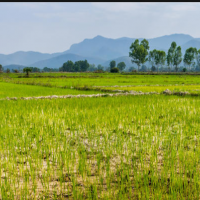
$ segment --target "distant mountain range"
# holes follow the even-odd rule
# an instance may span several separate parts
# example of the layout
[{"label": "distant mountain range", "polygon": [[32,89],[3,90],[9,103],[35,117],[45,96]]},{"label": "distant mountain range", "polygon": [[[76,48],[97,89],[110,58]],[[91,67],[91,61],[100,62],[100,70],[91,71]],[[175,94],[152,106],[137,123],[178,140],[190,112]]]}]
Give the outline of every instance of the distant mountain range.
[{"label": "distant mountain range", "polygon": [[[138,38],[130,38],[124,37],[117,39],[106,38],[101,36],[97,36],[91,39],[86,39],[79,43],[71,45],[70,49],[63,52],[50,54],[30,51],[26,52],[20,51],[8,55],[0,54],[0,64],[2,64],[5,69],[13,67],[19,70],[19,66],[28,66],[42,68],[46,67],[53,68],[57,68],[61,67],[63,63],[69,60],[75,61],[87,59],[90,64],[95,64],[96,66],[100,64],[106,67],[108,67],[111,60],[115,60],[117,64],[118,63],[124,61],[128,67],[136,65],[131,63],[131,58],[129,58],[129,46]],[[146,39],[149,41],[150,50],[156,49],[163,50],[167,53],[168,50],[172,42],[175,41],[177,45],[182,47],[182,54],[184,55],[185,50],[190,47],[195,47],[200,50],[200,38],[193,38],[192,36],[184,34],[173,34],[171,35],[167,35],[160,37],[150,39]],[[140,42],[143,38],[139,38]]]}]

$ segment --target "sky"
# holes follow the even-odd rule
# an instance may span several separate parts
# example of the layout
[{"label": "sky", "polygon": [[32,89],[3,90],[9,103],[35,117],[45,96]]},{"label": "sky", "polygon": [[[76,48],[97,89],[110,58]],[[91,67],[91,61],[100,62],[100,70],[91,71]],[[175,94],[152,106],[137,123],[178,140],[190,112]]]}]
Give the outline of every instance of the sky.
[{"label": "sky", "polygon": [[121,37],[138,38],[144,38],[148,39],[177,33],[188,34],[195,38],[200,38],[200,30],[199,26],[200,12],[200,3],[184,3],[162,2],[158,3],[154,2],[149,3],[145,2],[128,2],[122,3],[114,2],[86,2],[82,3],[76,2],[55,2],[51,3],[45,2],[0,2],[0,54],[9,54],[18,51],[37,51],[43,53],[51,53],[62,52],[68,50],[72,44],[81,42],[85,39],[91,39],[99,35],[108,38],[116,39]]}]

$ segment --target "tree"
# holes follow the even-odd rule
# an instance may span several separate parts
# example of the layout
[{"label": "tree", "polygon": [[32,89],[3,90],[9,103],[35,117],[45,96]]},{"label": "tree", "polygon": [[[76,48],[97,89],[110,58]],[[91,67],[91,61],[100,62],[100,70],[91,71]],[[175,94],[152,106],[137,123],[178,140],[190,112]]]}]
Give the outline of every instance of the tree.
[{"label": "tree", "polygon": [[26,72],[26,75],[29,76],[29,72],[31,72],[33,70],[29,67],[25,67],[24,69],[23,67],[23,72]]},{"label": "tree", "polygon": [[100,63],[97,67],[97,70],[103,70],[104,68]]},{"label": "tree", "polygon": [[87,70],[89,67],[89,62],[88,64],[87,60],[78,60],[80,61],[76,61],[74,64],[74,71],[77,72],[83,72],[87,71]]},{"label": "tree", "polygon": [[147,57],[148,55],[149,46],[149,42],[145,39],[142,40],[140,44],[138,39],[137,38],[134,42],[134,43],[131,44],[130,49],[131,52],[129,52],[129,57],[133,58],[131,59],[132,63],[136,63],[138,67],[138,71],[139,71],[140,65],[145,63],[148,59]]},{"label": "tree", "polygon": [[186,72],[187,70],[187,68],[183,68],[183,72]]},{"label": "tree", "polygon": [[148,61],[151,63],[152,67],[156,65],[155,64],[156,60],[155,62],[157,50],[155,49],[149,52]]},{"label": "tree", "polygon": [[183,61],[185,65],[189,66],[189,69],[191,69],[191,65],[193,65],[195,63],[194,60],[198,53],[196,48],[191,47],[189,48],[185,51],[185,52]]},{"label": "tree", "polygon": [[116,67],[116,61],[112,60],[111,62],[110,60],[110,70],[115,67]]},{"label": "tree", "polygon": [[177,44],[175,43],[177,42],[172,42],[170,47],[168,51],[167,58],[166,56],[167,61],[167,64],[171,72],[171,67],[174,66],[174,58]]},{"label": "tree", "polygon": [[128,71],[128,72],[132,72],[132,71],[136,70],[133,66],[129,68]]},{"label": "tree", "polygon": [[40,69],[36,67],[28,67],[30,68],[32,72],[40,72]]},{"label": "tree", "polygon": [[165,51],[157,50],[155,52],[155,63],[157,67],[157,73],[160,65],[162,67],[165,63],[166,58],[166,54]]},{"label": "tree", "polygon": [[52,68],[44,67],[42,70],[42,72],[57,72],[61,69],[59,68],[60,69],[57,68]]},{"label": "tree", "polygon": [[121,62],[117,64],[117,68],[121,71],[123,71],[125,69],[126,65],[124,62]]},{"label": "tree", "polygon": [[90,64],[88,70],[89,71],[93,72],[97,70],[97,67],[96,69],[95,64]]},{"label": "tree", "polygon": [[[44,67],[42,71],[45,72],[50,72],[51,68],[45,67]],[[60,71],[60,68],[59,69]]]},{"label": "tree", "polygon": [[179,65],[182,61],[182,55],[181,48],[182,47],[178,46],[175,51],[173,59],[173,63],[175,66],[175,71],[177,72],[178,71],[178,67]]},{"label": "tree", "polygon": [[89,62],[88,64],[87,60],[83,60],[85,61],[80,61],[80,71],[84,72],[88,70],[87,69],[89,68]]},{"label": "tree", "polygon": [[197,51],[196,58],[197,69],[199,72],[200,68],[200,49]]},{"label": "tree", "polygon": [[146,65],[142,65],[141,70],[139,71],[146,72],[147,70],[147,69]]},{"label": "tree", "polygon": [[3,67],[0,63],[0,73],[3,72]]},{"label": "tree", "polygon": [[70,60],[66,61],[68,62],[63,63],[62,67],[58,69],[61,71],[66,72],[73,72],[74,70],[74,63]]},{"label": "tree", "polygon": [[13,69],[11,70],[15,73],[19,73],[19,70],[15,69]]}]

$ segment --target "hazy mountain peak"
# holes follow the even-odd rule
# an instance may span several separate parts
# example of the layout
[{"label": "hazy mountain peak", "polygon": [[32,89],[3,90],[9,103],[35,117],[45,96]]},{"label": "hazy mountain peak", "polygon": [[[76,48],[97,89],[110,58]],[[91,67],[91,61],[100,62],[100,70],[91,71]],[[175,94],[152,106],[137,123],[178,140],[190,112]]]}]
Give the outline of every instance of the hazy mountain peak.
[{"label": "hazy mountain peak", "polygon": [[[8,55],[0,54],[0,62],[3,66],[11,64],[26,65],[32,64],[34,63],[36,67],[46,67],[44,66],[51,67],[49,66],[59,67],[62,62],[67,62],[67,60],[74,60],[86,58],[90,59],[91,64],[93,63],[97,64],[107,60],[116,59],[121,57],[128,56],[130,50],[130,46],[134,41],[136,39],[142,40],[144,38],[133,38],[123,37],[115,39],[109,38],[104,37],[100,35],[98,35],[93,38],[86,39],[79,43],[71,45],[70,49],[61,53],[55,53],[51,54],[32,51],[24,52],[26,51],[19,51]],[[177,44],[177,46],[181,46],[183,55],[186,49],[190,47],[196,47],[198,50],[200,47],[200,38],[194,38],[188,34],[174,33],[176,34],[167,35],[151,39],[147,39],[149,42],[150,50],[156,49],[161,50],[164,50],[166,53],[174,40]],[[64,56],[63,54],[68,54]],[[128,65],[128,61],[126,59],[127,63]]]},{"label": "hazy mountain peak", "polygon": [[106,39],[106,38],[100,35],[98,35],[93,38],[94,39]]}]

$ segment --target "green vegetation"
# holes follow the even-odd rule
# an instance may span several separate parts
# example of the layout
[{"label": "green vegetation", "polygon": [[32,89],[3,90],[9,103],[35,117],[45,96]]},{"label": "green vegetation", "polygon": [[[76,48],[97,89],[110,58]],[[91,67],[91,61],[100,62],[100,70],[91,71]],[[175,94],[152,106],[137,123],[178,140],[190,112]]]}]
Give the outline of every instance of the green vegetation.
[{"label": "green vegetation", "polygon": [[70,60],[65,63],[63,65],[60,69],[59,67],[59,71],[68,72],[85,72],[89,67],[89,62],[88,64],[87,60],[82,61],[84,60],[77,61],[74,63]]},{"label": "green vegetation", "polygon": [[194,62],[196,55],[197,57],[197,53],[198,53],[196,48],[190,47],[192,48],[188,48],[185,53],[184,58],[183,60],[185,64],[189,66],[189,69],[192,67],[190,66],[195,64],[195,60]]},{"label": "green vegetation", "polygon": [[142,74],[134,73],[133,74],[127,73],[122,74],[118,73],[31,73],[27,79],[23,74],[16,74],[12,73],[8,74],[0,74],[0,81],[15,83],[20,84],[26,84],[43,86],[54,87],[61,87],[70,88],[76,86],[113,86],[117,85],[121,86],[134,85],[173,85],[177,84],[181,85],[186,84],[186,85],[190,84],[197,85],[199,84],[199,74],[194,74],[192,75],[184,73],[168,75],[157,74],[156,71],[154,75],[149,75],[146,73]]},{"label": "green vegetation", "polygon": [[60,88],[54,88],[42,86],[22,85],[15,84],[11,83],[6,83],[0,82],[0,100],[1,98],[12,97],[35,97],[40,96],[59,95],[69,95],[88,94],[92,94],[103,93],[100,91],[92,91],[86,90],[82,91],[73,89],[65,88],[64,89]]},{"label": "green vegetation", "polygon": [[111,73],[118,73],[119,71],[120,70],[116,67],[112,68],[110,70]]},{"label": "green vegetation", "polygon": [[27,199],[32,196],[36,198],[50,198],[55,199],[68,197],[72,199],[157,199],[188,199],[188,195],[192,199],[197,199],[199,195],[199,133],[200,129],[198,115],[200,111],[199,98],[183,98],[172,96],[137,96],[133,97],[122,97],[87,99],[75,99],[57,100],[3,101],[0,108],[1,134],[0,146],[2,159],[1,164],[1,198],[6,199],[22,196]]},{"label": "green vegetation", "polygon": [[23,69],[23,72],[26,72],[26,75],[29,76],[29,73],[33,70],[29,67],[27,67]]},{"label": "green vegetation", "polygon": [[120,62],[117,64],[117,68],[121,71],[123,71],[125,69],[126,65],[124,62]]},{"label": "green vegetation", "polygon": [[131,91],[135,91],[140,92],[138,91],[145,92],[156,92],[161,93],[165,90],[168,89],[173,92],[180,92],[180,91],[184,92],[188,92],[192,94],[199,94],[200,96],[200,85],[166,85],[168,86],[162,85],[152,85],[148,86],[132,86],[126,87],[128,86],[114,87],[103,87],[105,91],[106,90],[116,90]]},{"label": "green vegetation", "polygon": [[137,38],[134,42],[134,43],[131,44],[130,48],[129,57],[133,58],[132,59],[131,61],[134,63],[136,63],[138,67],[138,71],[139,71],[140,65],[145,63],[148,59],[147,57],[148,55],[149,46],[149,42],[145,39],[141,41],[141,42],[140,44],[138,39]]},{"label": "green vegetation", "polygon": [[155,91],[160,93],[167,89],[174,91],[187,91],[200,94],[199,75],[149,75],[145,74],[95,73],[31,73],[28,78],[23,74],[4,74],[0,73],[0,96],[1,100],[0,113],[0,162],[1,166],[0,175],[0,199],[128,199],[199,199],[200,192],[200,164],[199,160],[200,150],[200,122],[199,118],[200,108],[200,96],[171,96],[162,94],[156,95],[126,96],[87,98],[50,99],[12,100],[7,101],[5,97],[22,97],[71,94],[95,94],[100,93],[104,90],[118,90],[151,92]]},{"label": "green vegetation", "polygon": [[111,62],[110,60],[110,72],[112,68],[116,68],[116,61],[112,60]]}]

